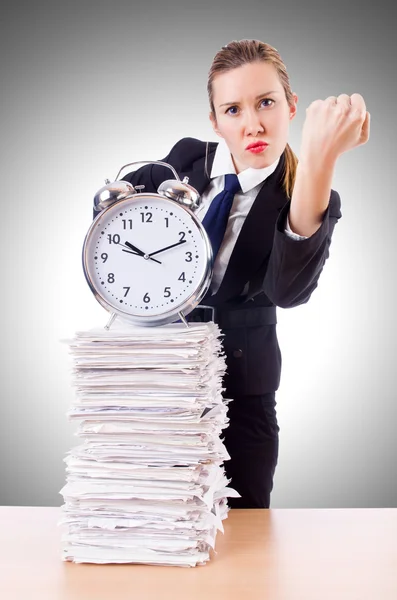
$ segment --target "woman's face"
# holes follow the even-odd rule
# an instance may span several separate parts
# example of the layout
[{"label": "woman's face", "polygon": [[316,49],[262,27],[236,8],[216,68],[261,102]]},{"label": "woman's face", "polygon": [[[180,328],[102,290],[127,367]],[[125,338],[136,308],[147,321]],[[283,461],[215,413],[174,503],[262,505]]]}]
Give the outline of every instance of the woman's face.
[{"label": "woman's face", "polygon": [[[214,130],[220,137],[224,138],[230,150],[237,174],[249,167],[256,168],[262,168],[271,165],[282,154],[288,141],[289,123],[296,113],[297,96],[293,93],[294,103],[292,107],[288,106],[284,91],[276,70],[272,64],[264,62],[254,62],[235,68],[228,72],[217,75],[213,81],[213,97],[216,120],[210,112],[210,117]],[[246,147],[257,142],[264,142],[268,145],[258,147],[254,153]]]}]

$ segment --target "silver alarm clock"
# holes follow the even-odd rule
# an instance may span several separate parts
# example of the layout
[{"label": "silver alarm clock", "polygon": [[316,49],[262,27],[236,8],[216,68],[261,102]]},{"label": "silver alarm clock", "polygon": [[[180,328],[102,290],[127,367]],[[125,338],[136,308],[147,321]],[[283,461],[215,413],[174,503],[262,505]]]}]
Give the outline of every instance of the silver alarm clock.
[{"label": "silver alarm clock", "polygon": [[[111,323],[117,315],[137,325],[148,326],[157,326],[181,320],[187,325],[185,317],[196,307],[205,295],[211,282],[213,261],[211,244],[204,228],[194,213],[200,202],[199,194],[188,182],[188,177],[182,181],[172,166],[161,161],[141,161],[123,165],[114,182],[108,183],[96,193],[94,200],[94,208],[99,214],[93,221],[86,235],[83,246],[83,267],[86,280],[99,303],[112,314]],[[145,193],[142,186],[133,187],[130,183],[118,179],[123,168],[138,164],[158,164],[170,168],[176,179],[163,181],[156,193]]]}]

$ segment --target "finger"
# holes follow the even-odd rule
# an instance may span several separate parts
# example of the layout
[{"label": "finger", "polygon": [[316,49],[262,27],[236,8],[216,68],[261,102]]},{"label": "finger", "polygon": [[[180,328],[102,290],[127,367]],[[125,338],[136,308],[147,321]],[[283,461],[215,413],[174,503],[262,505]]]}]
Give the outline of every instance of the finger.
[{"label": "finger", "polygon": [[370,113],[366,111],[366,116],[363,124],[362,127],[359,144],[363,144],[368,141],[370,133]]},{"label": "finger", "polygon": [[353,93],[351,96],[350,95],[352,107],[361,110],[365,117],[366,109],[366,105],[364,99],[361,95],[357,93]]},{"label": "finger", "polygon": [[351,105],[351,99],[349,95],[345,94],[340,94],[337,98],[337,103],[346,104],[349,106]]},{"label": "finger", "polygon": [[351,97],[352,107],[351,113],[357,116],[363,125],[366,118],[367,118],[367,114],[365,102],[362,96],[358,93],[354,93]]},{"label": "finger", "polygon": [[350,96],[346,94],[340,94],[337,98],[336,106],[345,113],[347,114],[351,110],[352,106],[351,105]]},{"label": "finger", "polygon": [[337,97],[335,96],[330,96],[326,98],[325,102],[328,102],[330,104],[336,104],[337,102]]}]

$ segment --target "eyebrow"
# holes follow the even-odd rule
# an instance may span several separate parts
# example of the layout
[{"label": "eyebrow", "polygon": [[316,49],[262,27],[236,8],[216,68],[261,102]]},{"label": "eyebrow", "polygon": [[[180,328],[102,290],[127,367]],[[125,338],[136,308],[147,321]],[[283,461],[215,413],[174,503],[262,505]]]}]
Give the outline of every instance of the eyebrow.
[{"label": "eyebrow", "polygon": [[[257,100],[262,97],[272,94],[276,94],[280,92],[278,91],[268,91],[268,92],[261,94],[260,94],[257,96],[256,96],[255,100]],[[223,106],[238,104],[240,102],[236,101],[234,102],[229,102],[219,105],[219,108]]]}]

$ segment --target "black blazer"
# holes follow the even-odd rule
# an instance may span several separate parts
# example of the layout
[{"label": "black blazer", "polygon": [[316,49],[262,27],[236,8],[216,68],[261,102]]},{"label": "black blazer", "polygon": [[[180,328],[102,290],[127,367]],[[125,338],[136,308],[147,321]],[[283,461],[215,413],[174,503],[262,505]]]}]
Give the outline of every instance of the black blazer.
[{"label": "black blazer", "polygon": [[[290,308],[307,302],[316,287],[325,262],[329,255],[329,248],[335,224],[341,216],[339,193],[331,189],[329,203],[320,228],[307,240],[293,240],[284,233],[290,202],[283,189],[282,180],[285,161],[284,152],[275,171],[266,179],[246,218],[231,255],[223,280],[217,293],[205,301],[206,305],[216,306],[219,312],[235,309],[252,309],[265,306],[275,306]],[[276,324],[250,327],[221,328],[225,335],[223,341],[227,364],[227,374],[225,378],[226,397],[262,394],[275,391],[279,388],[282,360],[276,332]],[[170,164],[175,168],[181,179],[187,175],[190,184],[202,195],[211,180],[205,171],[206,143],[193,138],[183,138],[175,144],[168,155],[161,160]],[[136,185],[145,185],[144,192],[155,192],[163,181],[174,177],[170,169],[157,165],[146,165],[122,178]],[[210,175],[217,142],[208,142],[207,171]],[[248,282],[248,293],[241,295]]]}]

